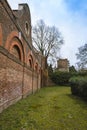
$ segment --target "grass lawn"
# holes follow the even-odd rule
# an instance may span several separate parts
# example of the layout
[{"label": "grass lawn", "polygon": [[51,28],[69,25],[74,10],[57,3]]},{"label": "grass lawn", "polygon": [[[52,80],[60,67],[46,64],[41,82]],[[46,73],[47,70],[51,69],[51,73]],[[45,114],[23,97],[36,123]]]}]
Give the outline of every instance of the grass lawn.
[{"label": "grass lawn", "polygon": [[42,88],[39,92],[27,97],[26,99],[23,99],[15,104],[15,105],[10,106],[9,108],[3,111],[0,115],[0,130],[87,130],[87,102],[82,101],[81,99],[71,95],[70,88],[68,87],[49,87],[45,88]]}]

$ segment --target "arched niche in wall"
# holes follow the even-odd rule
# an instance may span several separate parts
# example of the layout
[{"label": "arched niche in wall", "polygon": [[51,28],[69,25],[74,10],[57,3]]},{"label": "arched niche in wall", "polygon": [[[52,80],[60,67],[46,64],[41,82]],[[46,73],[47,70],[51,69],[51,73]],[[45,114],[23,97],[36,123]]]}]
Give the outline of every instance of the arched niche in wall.
[{"label": "arched niche in wall", "polygon": [[38,71],[40,75],[41,73],[41,67],[39,65]]},{"label": "arched niche in wall", "polygon": [[10,45],[10,50],[9,48],[10,53],[16,57],[18,59],[23,62],[23,49],[22,49],[20,41],[15,37],[16,38],[13,38]]},{"label": "arched niche in wall", "polygon": [[34,68],[35,71],[38,72],[38,63],[36,61]]},{"label": "arched niche in wall", "polygon": [[33,69],[33,57],[29,52],[27,60],[27,65],[31,68]]},{"label": "arched niche in wall", "polygon": [[2,28],[0,23],[0,45],[2,45]]},{"label": "arched niche in wall", "polygon": [[21,51],[18,45],[16,44],[15,44],[11,47],[10,52],[10,53],[14,55],[17,59],[21,60],[22,59],[21,56]]},{"label": "arched niche in wall", "polygon": [[22,42],[19,38],[19,36],[18,32],[13,31],[13,32],[10,33],[12,34],[9,34],[6,41],[5,48],[13,55],[17,58],[21,60],[23,62],[25,62],[25,55],[24,48]]}]

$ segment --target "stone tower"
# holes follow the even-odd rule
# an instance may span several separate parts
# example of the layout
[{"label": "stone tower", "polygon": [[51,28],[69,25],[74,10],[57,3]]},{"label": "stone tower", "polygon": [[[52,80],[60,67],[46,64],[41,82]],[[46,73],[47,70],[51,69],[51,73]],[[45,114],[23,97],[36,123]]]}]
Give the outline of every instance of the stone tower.
[{"label": "stone tower", "polygon": [[60,71],[65,72],[69,72],[69,63],[68,59],[59,59],[57,62],[57,69]]}]

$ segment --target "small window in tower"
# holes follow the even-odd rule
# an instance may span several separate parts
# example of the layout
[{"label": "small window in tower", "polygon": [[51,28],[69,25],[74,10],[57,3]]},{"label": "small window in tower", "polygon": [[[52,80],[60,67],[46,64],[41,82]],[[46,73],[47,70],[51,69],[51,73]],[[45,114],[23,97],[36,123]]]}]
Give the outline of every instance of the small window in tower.
[{"label": "small window in tower", "polygon": [[26,21],[25,28],[26,34],[29,35],[29,26],[27,22]]}]

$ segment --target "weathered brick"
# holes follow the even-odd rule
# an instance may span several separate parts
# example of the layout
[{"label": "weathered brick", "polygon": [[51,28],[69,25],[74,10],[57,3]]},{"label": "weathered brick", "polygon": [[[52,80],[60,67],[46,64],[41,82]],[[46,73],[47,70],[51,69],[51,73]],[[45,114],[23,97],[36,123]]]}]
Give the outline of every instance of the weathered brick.
[{"label": "weathered brick", "polygon": [[[27,4],[20,4],[19,6],[19,10],[13,11],[11,9],[8,3],[7,4],[7,0],[1,0],[0,3],[0,113],[10,105],[25,97],[30,94],[34,92],[41,87],[41,73],[39,72],[41,64],[41,57],[35,54],[34,49],[32,50],[31,30],[31,19],[30,12],[29,8]],[[32,66],[29,64],[31,64],[32,61]],[[37,67],[34,66],[38,65],[37,66]]]}]

